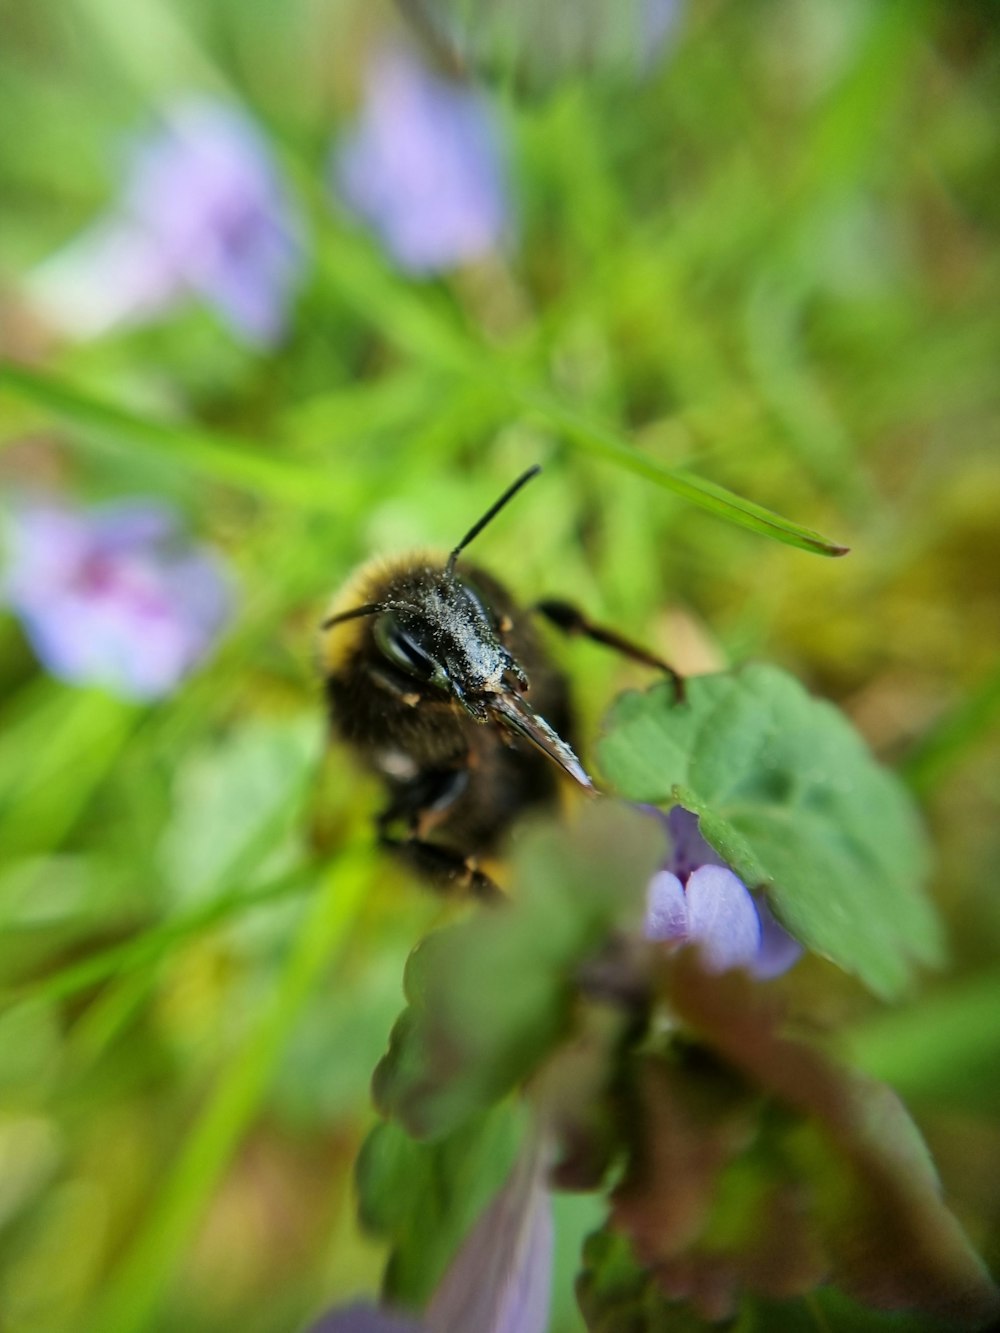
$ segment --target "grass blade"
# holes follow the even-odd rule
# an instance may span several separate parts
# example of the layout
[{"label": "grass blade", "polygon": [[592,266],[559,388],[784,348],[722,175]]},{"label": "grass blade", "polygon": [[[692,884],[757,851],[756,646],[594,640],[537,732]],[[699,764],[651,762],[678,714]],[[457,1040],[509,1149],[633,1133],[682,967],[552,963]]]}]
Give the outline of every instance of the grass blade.
[{"label": "grass blade", "polygon": [[717,517],[799,549],[825,556],[840,556],[848,553],[848,548],[703,478],[669,468],[635,448],[612,428],[582,415],[551,397],[526,390],[514,390],[519,401],[578,447],[650,480]]},{"label": "grass blade", "polygon": [[85,1327],[134,1333],[148,1326],[204,1208],[252,1120],[266,1090],[268,1077],[302,1008],[330,959],[344,948],[367,891],[370,860],[366,849],[360,860],[346,851],[319,889],[311,911],[304,918],[290,958],[269,1007],[227,1067],[188,1136],[153,1211],[109,1283],[107,1294]]},{"label": "grass blade", "polygon": [[316,472],[270,452],[270,444],[204,430],[198,427],[159,422],[35,371],[5,363],[0,365],[0,390],[29,403],[74,428],[97,445],[115,445],[144,450],[146,454],[175,466],[183,466],[205,477],[312,510],[332,510],[339,512],[343,505],[335,487],[318,486]]},{"label": "grass blade", "polygon": [[849,1034],[848,1050],[852,1062],[888,1083],[905,1096],[967,1105],[975,1090],[996,1102],[995,1062],[1000,1036],[1000,973],[995,969],[960,980],[903,1009],[883,1012]]},{"label": "grass blade", "polygon": [[944,775],[957,764],[987,736],[1000,719],[1000,667],[997,667],[937,721],[917,744],[903,765],[903,777],[920,796],[932,791]]}]

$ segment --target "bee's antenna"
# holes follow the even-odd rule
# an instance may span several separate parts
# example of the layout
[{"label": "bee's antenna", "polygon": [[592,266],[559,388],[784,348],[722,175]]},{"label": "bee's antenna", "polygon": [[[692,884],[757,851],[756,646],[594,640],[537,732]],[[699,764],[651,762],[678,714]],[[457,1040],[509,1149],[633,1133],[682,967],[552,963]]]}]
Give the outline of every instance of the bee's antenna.
[{"label": "bee's antenna", "polygon": [[321,629],[325,630],[341,622],[375,614],[387,609],[383,603],[369,603],[329,617],[321,623]]},{"label": "bee's antenna", "polygon": [[474,525],[450,554],[446,568],[448,576],[453,573],[458,556],[491,521],[525,484],[541,471],[541,466],[536,464],[521,475]]}]

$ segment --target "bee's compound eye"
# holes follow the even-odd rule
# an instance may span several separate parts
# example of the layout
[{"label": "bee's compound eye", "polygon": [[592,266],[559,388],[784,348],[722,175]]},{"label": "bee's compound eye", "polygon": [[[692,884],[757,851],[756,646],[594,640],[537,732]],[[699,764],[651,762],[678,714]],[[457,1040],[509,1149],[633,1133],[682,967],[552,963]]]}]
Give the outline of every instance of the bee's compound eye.
[{"label": "bee's compound eye", "polygon": [[392,612],[379,615],[374,626],[374,637],[385,657],[395,666],[410,676],[423,681],[429,681],[440,674],[440,667],[421,647],[410,633],[401,626]]},{"label": "bee's compound eye", "polygon": [[468,578],[463,578],[462,583],[462,592],[475,617],[491,627],[496,625],[496,617],[490,604],[480,588]]}]

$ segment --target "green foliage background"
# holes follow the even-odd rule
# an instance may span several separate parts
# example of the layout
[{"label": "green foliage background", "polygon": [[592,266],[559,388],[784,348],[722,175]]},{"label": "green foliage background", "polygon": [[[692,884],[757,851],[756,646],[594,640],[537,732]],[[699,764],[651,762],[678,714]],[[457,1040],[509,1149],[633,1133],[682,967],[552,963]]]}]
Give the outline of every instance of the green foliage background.
[{"label": "green foliage background", "polygon": [[[382,1252],[355,1222],[351,1165],[372,1118],[367,1083],[401,1004],[404,957],[444,910],[371,849],[368,821],[378,795],[338,751],[326,758],[312,635],[330,591],[369,552],[451,542],[520,469],[541,460],[547,469],[482,540],[478,555],[524,598],[562,594],[694,672],[752,657],[774,659],[845,708],[880,756],[899,765],[928,816],[952,960],[914,999],[884,1010],[828,965],[811,961],[795,980],[864,1066],[900,1089],[934,1150],[950,1202],[995,1271],[1000,1267],[1000,897],[1000,766],[998,350],[997,7],[952,1],[692,0],[664,62],[643,83],[586,79],[525,105],[499,90],[521,215],[513,253],[443,282],[412,283],[326,201],[322,177],[329,134],[353,114],[362,55],[395,18],[361,2],[10,0],[0,6],[0,351],[18,369],[0,370],[0,486],[45,482],[87,498],[151,492],[179,504],[198,533],[225,548],[241,579],[240,616],[210,663],[165,704],[139,709],[44,677],[13,619],[0,619],[0,1315],[5,1329],[279,1333],[378,1281]],[[142,330],[78,347],[50,345],[19,300],[18,278],[88,222],[112,194],[109,147],[166,93],[192,87],[236,94],[264,123],[311,219],[316,261],[289,342],[273,356],[250,355],[196,308]],[[635,471],[688,470],[852,547],[846,560],[826,560],[725,522]],[[557,647],[574,679],[591,752],[598,718],[618,686],[642,680],[594,647]],[[568,1280],[594,1212],[587,1199],[561,1201],[558,1330],[576,1327]]]}]

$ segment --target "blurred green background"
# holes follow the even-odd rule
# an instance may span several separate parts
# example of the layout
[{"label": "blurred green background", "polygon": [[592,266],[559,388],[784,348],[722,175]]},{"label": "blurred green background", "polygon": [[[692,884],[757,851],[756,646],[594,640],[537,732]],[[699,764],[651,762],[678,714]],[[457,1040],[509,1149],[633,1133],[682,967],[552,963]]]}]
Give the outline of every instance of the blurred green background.
[{"label": "blurred green background", "polygon": [[[546,470],[476,547],[521,599],[564,595],[693,672],[756,657],[778,661],[846,710],[882,758],[899,765],[924,806],[938,855],[934,892],[948,926],[953,963],[898,1010],[884,1011],[820,963],[802,969],[815,1013],[903,1093],[935,1152],[948,1199],[995,1272],[1000,1268],[1000,763],[1000,453],[998,449],[1000,12],[992,3],[724,0],[680,5],[664,49],[645,72],[594,71],[522,100],[508,80],[493,88],[517,215],[504,249],[435,278],[409,277],[326,190],[328,144],[356,118],[366,58],[404,28],[392,8],[344,0],[5,1],[0,8],[0,353],[32,374],[0,374],[0,488],[46,488],[76,503],[142,494],[170,502],[235,571],[239,608],[208,661],[167,698],[145,706],[54,680],[41,669],[15,616],[0,617],[0,1324],[11,1333],[293,1331],[327,1305],[377,1287],[382,1252],[355,1226],[350,1169],[371,1117],[367,1081],[398,1009],[407,949],[445,910],[370,846],[377,787],[326,741],[313,638],[329,594],[369,553],[451,543],[520,470],[539,460]],[[101,214],[116,194],[112,148],[164,99],[191,89],[239,100],[266,134],[309,232],[308,269],[283,341],[267,349],[246,345],[197,301],[94,340],[62,339],[32,311],[26,277]],[[846,559],[828,560],[728,524],[615,462],[615,449],[695,472],[852,547]],[[614,690],[643,677],[588,644],[553,645],[575,682],[587,750]],[[596,1214],[588,1200],[565,1201],[555,1329],[573,1329],[572,1249]]]}]

